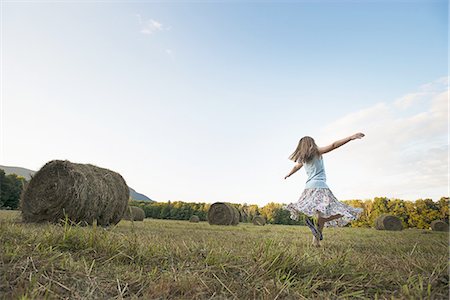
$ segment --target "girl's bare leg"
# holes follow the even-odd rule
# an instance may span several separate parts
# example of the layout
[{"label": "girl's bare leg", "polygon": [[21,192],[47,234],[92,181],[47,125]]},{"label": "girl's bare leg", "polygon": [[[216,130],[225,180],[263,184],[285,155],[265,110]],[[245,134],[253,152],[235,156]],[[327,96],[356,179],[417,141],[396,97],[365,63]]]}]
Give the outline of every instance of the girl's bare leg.
[{"label": "girl's bare leg", "polygon": [[342,215],[338,214],[339,215],[334,215],[327,218],[323,218],[319,216],[318,219],[318,228],[321,233],[323,232],[323,230],[325,223],[342,217]]},{"label": "girl's bare leg", "polygon": [[327,218],[325,218],[325,222],[327,222],[343,217],[343,215],[337,214],[338,215],[334,215]]},{"label": "girl's bare leg", "polygon": [[321,217],[319,217],[318,220],[318,228],[321,233],[323,232],[324,225],[326,221],[326,219]]}]

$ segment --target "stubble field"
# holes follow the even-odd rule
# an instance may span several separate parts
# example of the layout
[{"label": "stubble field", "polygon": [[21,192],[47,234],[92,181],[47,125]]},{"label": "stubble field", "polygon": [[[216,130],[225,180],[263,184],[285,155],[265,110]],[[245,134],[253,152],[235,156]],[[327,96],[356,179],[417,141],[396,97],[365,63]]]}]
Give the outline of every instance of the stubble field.
[{"label": "stubble field", "polygon": [[448,233],[411,229],[398,232],[385,232],[372,229],[350,228],[325,229],[322,248],[311,247],[311,233],[307,227],[275,225],[257,226],[241,223],[237,226],[211,226],[205,222],[193,223],[178,221],[147,219],[143,222],[122,221],[116,226],[109,228],[43,224],[24,224],[20,222],[20,213],[13,211],[0,211],[0,298],[6,299],[232,299],[449,299],[448,255]]}]

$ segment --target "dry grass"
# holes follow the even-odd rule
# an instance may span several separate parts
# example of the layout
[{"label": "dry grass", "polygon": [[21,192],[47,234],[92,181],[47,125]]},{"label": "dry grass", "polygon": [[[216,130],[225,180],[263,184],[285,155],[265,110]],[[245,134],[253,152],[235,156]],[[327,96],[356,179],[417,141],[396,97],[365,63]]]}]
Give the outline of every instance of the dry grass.
[{"label": "dry grass", "polygon": [[274,225],[261,227],[242,223],[237,226],[210,226],[206,221],[195,224],[184,221],[147,220],[138,223],[121,222],[116,226],[105,229],[98,227],[76,227],[65,225],[37,224],[24,224],[16,222],[17,212],[5,211],[0,213],[0,294],[3,299],[138,299],[337,299],[364,298],[393,299],[448,299],[448,233],[419,230],[406,230],[398,232],[389,232],[355,228],[325,229],[323,247],[318,249],[311,247],[311,235],[307,227]]}]

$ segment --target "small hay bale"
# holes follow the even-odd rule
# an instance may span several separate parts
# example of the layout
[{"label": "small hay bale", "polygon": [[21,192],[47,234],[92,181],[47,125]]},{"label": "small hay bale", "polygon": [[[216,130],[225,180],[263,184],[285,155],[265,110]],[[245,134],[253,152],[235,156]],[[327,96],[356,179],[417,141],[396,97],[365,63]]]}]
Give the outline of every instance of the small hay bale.
[{"label": "small hay bale", "polygon": [[135,221],[143,221],[145,218],[145,213],[143,209],[139,207],[134,207],[134,206],[131,208],[134,220]]},{"label": "small hay bale", "polygon": [[263,216],[259,215],[258,215],[254,217],[252,221],[253,224],[259,226],[264,226],[266,224],[266,220]]},{"label": "small hay bale", "polygon": [[244,222],[247,221],[248,217],[248,215],[245,211],[241,209],[239,212],[240,214],[240,222]]},{"label": "small hay bale", "polygon": [[375,229],[379,230],[383,230],[382,221],[381,223],[382,217],[383,219],[386,215],[384,214],[379,216],[375,219],[374,224]]},{"label": "small hay bale", "polygon": [[207,216],[208,221],[210,225],[237,225],[239,222],[239,213],[237,209],[228,203],[216,202],[210,206]]},{"label": "small hay bale", "polygon": [[431,222],[431,229],[434,231],[449,231],[449,224],[441,220],[436,220]]},{"label": "small hay bale", "polygon": [[143,221],[145,217],[145,213],[143,209],[139,207],[133,206],[129,206],[123,216],[123,219],[131,221]]},{"label": "small hay bale", "polygon": [[47,221],[55,223],[63,220],[67,216],[68,220],[76,224],[87,224],[92,225],[96,219],[98,225],[105,226],[117,224],[121,219],[128,205],[129,190],[125,181],[120,174],[107,169],[88,164],[78,164],[67,161],[55,160],[47,163],[33,176],[21,197],[22,218],[26,222],[43,222]]},{"label": "small hay bale", "polygon": [[391,215],[380,215],[375,221],[375,228],[378,230],[399,231],[403,230],[403,226],[400,219],[398,217]]},{"label": "small hay bale", "polygon": [[192,215],[189,220],[189,222],[198,223],[200,220],[198,216],[194,215]]}]

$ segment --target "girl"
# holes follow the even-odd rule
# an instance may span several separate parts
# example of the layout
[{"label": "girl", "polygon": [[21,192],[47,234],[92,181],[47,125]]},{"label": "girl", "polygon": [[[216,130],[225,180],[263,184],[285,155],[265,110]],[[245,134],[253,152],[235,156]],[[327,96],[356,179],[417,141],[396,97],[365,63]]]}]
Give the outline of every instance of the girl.
[{"label": "girl", "polygon": [[318,147],[315,143],[314,139],[308,136],[302,137],[296,149],[288,158],[297,163],[285,178],[285,180],[304,166],[308,177],[304,191],[297,202],[292,203],[285,207],[291,212],[291,218],[297,220],[300,212],[310,217],[318,217],[317,226],[315,226],[310,218],[306,217],[306,223],[313,233],[313,245],[319,248],[322,237],[322,231],[326,222],[328,226],[342,226],[353,220],[357,219],[362,210],[361,208],[353,208],[337,200],[328,187],[326,183],[326,177],[323,162],[322,155],[336,149],[350,141],[364,137],[364,133],[357,133],[346,138],[336,141],[330,145],[323,147]]}]

